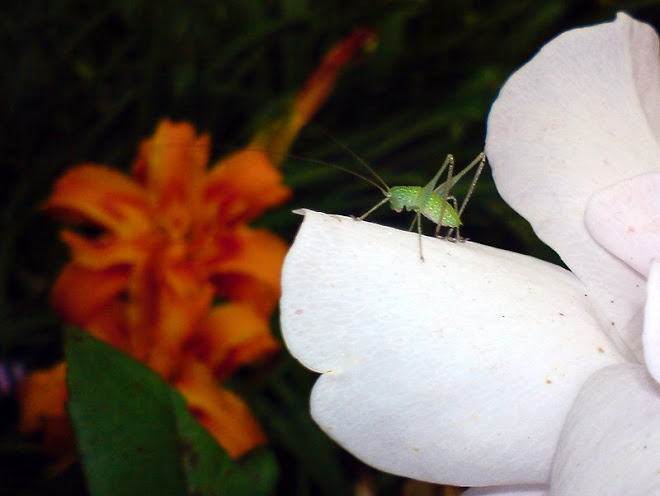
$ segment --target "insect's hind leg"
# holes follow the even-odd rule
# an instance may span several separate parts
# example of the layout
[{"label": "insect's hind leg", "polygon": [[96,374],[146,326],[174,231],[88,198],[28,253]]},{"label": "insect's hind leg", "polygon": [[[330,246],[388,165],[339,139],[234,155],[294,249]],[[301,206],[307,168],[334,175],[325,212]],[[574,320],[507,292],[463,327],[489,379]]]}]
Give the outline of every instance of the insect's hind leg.
[{"label": "insect's hind leg", "polygon": [[[483,152],[467,167],[471,168],[472,164],[478,161],[479,165],[478,166],[467,193],[459,209],[457,206],[456,198],[452,197],[454,207],[457,211],[458,218],[461,219],[464,211],[475,189],[476,184],[485,166],[486,156]],[[456,242],[464,242],[469,238],[462,238],[460,235],[460,228],[458,227],[449,229],[445,239]],[[452,238],[453,230],[456,229],[456,236]]]},{"label": "insect's hind leg", "polygon": [[469,188],[467,193],[458,211],[458,216],[460,220],[462,214],[466,207],[468,202],[473,194],[476,184],[485,166],[485,162],[486,158],[483,152],[476,158],[479,160],[479,164]]},{"label": "insect's hind leg", "polygon": [[[449,193],[451,186],[451,182],[453,177],[454,165],[454,160],[452,155],[448,155],[444,163],[441,168],[441,172],[448,166],[447,179],[445,185],[443,196],[443,200],[439,218],[439,221],[436,225],[435,233],[435,237],[439,237],[442,226],[442,220],[444,219],[444,215],[447,203],[450,197]],[[435,189],[434,192],[436,192],[438,188]]]},{"label": "insect's hind leg", "polygon": [[[463,242],[467,239],[460,237],[460,226],[455,227],[449,227],[447,233],[443,238],[448,241],[453,242]],[[454,210],[458,210],[458,204],[457,199],[453,196],[448,196],[447,201],[451,203]],[[455,236],[452,236],[455,230],[456,234]]]}]

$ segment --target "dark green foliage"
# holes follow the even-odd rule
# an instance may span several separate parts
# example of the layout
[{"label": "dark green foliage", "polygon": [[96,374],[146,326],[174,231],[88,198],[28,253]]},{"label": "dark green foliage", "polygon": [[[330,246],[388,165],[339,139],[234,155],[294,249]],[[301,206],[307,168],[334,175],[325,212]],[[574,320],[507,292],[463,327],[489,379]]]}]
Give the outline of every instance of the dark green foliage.
[{"label": "dark green foliage", "polygon": [[[61,0],[54,2],[2,2],[0,9],[0,99],[2,180],[0,186],[0,357],[25,361],[31,366],[44,366],[62,357],[60,323],[48,308],[48,291],[67,254],[57,240],[57,227],[38,212],[56,176],[70,166],[89,160],[128,170],[140,139],[150,135],[160,117],[186,119],[212,134],[215,158],[244,145],[257,128],[282,110],[331,46],[360,24],[376,30],[380,38],[378,49],[344,71],[326,105],[294,145],[293,154],[359,167],[329,134],[369,162],[389,184],[426,184],[448,152],[454,154],[459,166],[466,164],[482,150],[488,109],[505,79],[552,37],[571,27],[611,20],[619,9],[659,26],[659,9],[650,1],[627,2],[562,0],[533,2],[446,0],[225,0],[181,2],[170,0],[115,0],[100,2]],[[252,370],[234,379],[234,387],[250,401],[269,434],[281,476],[277,494],[347,494],[357,479],[368,480],[384,494],[399,494],[400,482],[364,467],[343,452],[317,429],[308,415],[307,403],[313,378],[290,358],[282,357],[272,370]],[[269,213],[258,222],[291,239],[300,220],[289,211],[302,206],[330,212],[360,215],[381,197],[373,187],[341,171],[291,158],[282,167],[295,194],[289,206]],[[36,441],[19,440],[13,432],[16,415],[12,401],[3,398],[0,458],[0,494],[77,494],[82,490],[81,475],[76,466],[53,478],[46,477]],[[466,214],[463,234],[475,240],[556,261],[556,256],[536,239],[528,225],[499,198],[487,171],[478,185]],[[372,219],[406,228],[412,219],[388,215],[385,208]],[[176,395],[158,408],[179,408]],[[176,443],[163,434],[157,441]]]}]

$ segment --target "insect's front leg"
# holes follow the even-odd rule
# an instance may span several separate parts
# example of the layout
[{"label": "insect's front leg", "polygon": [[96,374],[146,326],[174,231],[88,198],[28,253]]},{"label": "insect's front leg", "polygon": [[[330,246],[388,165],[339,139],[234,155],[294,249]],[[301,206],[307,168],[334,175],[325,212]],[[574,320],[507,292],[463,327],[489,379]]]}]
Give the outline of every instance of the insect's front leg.
[{"label": "insect's front leg", "polygon": [[380,207],[389,201],[389,197],[386,197],[377,204],[362,215],[354,219],[362,221],[363,220],[372,213]]}]

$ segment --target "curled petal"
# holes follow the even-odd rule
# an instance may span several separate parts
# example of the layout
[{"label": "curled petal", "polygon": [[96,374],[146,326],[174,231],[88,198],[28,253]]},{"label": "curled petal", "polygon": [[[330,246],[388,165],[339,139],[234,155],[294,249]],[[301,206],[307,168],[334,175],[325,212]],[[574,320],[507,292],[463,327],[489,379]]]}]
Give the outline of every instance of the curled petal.
[{"label": "curled petal", "polygon": [[127,318],[131,341],[131,354],[138,359],[144,361],[152,368],[167,378],[175,371],[183,353],[183,345],[203,319],[209,308],[213,298],[213,291],[210,284],[196,284],[193,280],[186,285],[181,279],[182,274],[178,274],[177,287],[169,283],[168,266],[159,266],[157,259],[135,269],[129,292],[130,298],[127,304]]},{"label": "curled petal", "polygon": [[282,174],[278,171],[264,152],[257,150],[242,150],[225,158],[212,168],[206,180],[204,191],[203,206],[205,210],[204,216],[209,225],[232,225],[254,219],[268,208],[281,204],[290,197],[290,190],[282,184]]},{"label": "curled petal", "polygon": [[90,239],[74,232],[65,230],[61,235],[62,239],[68,246],[71,252],[72,258],[77,264],[92,269],[106,269],[120,265],[130,265],[140,262],[150,250],[153,243],[153,236],[148,236],[133,237],[129,239],[123,239],[112,236],[102,235],[94,239]]},{"label": "curled petal", "polygon": [[425,262],[420,262],[417,235],[343,217],[308,212],[284,265],[281,307],[283,337],[292,354],[310,369],[322,373],[312,392],[312,416],[329,435],[365,462],[386,471],[418,479],[455,485],[543,484],[549,477],[549,468],[564,418],[584,380],[597,369],[624,360],[596,323],[585,289],[570,272],[535,259],[473,243],[453,243],[423,237]]},{"label": "curled petal", "polygon": [[65,402],[67,395],[65,381],[66,365],[63,361],[49,369],[32,373],[29,378],[23,381],[19,388],[22,410],[20,428],[21,432],[35,432],[43,428],[45,421],[50,418],[66,418]]},{"label": "curled petal", "polygon": [[218,294],[232,300],[246,303],[251,305],[262,315],[268,317],[272,311],[280,294],[280,279],[283,261],[288,249],[287,245],[277,236],[267,230],[254,230],[245,227],[235,231],[232,237],[236,247],[229,255],[216,261],[210,260],[208,267],[213,279]]},{"label": "curled petal", "polygon": [[106,167],[95,165],[84,165],[69,170],[56,182],[53,193],[43,207],[46,212],[71,222],[90,222],[104,228],[121,237],[131,237],[148,231],[151,227],[148,208],[143,188],[124,174]]},{"label": "curled petal", "polygon": [[231,391],[221,388],[209,368],[200,363],[190,362],[179,379],[173,384],[186,399],[191,412],[233,459],[239,457],[260,444],[265,443],[266,438],[258,423],[243,400]]},{"label": "curled petal", "polygon": [[619,14],[614,22],[566,32],[549,43],[528,63],[512,76],[503,87],[489,114],[486,150],[499,192],[507,202],[529,221],[540,238],[557,251],[564,261],[586,286],[604,322],[612,329],[613,339],[621,339],[640,358],[641,313],[644,300],[644,278],[597,243],[589,234],[583,221],[588,198],[597,190],[647,172],[659,171],[660,163],[660,112],[660,56],[657,36],[650,26],[636,21],[624,14]]},{"label": "curled petal", "polygon": [[54,285],[51,295],[52,304],[64,317],[69,322],[77,326],[85,327],[93,315],[103,311],[108,304],[126,290],[129,283],[130,272],[127,267],[116,266],[103,270],[94,270],[72,263],[65,266]]},{"label": "curled petal", "polygon": [[660,457],[660,431],[657,427],[660,422],[660,387],[647,373],[643,366],[635,364],[621,364],[609,367],[597,372],[586,382],[568,416],[558,445],[552,473],[551,495],[566,496],[591,494],[596,495],[615,495],[638,496],[656,494],[660,485],[660,474],[658,470],[658,461]]},{"label": "curled petal", "polygon": [[654,260],[652,264],[647,282],[647,299],[645,309],[645,315],[643,337],[643,345],[645,362],[649,372],[656,382],[660,383],[660,260]]},{"label": "curled petal", "polygon": [[126,326],[125,304],[124,300],[129,284],[130,272],[127,266],[116,266],[101,270],[92,270],[74,263],[70,263],[62,270],[52,290],[51,297],[52,305],[65,319],[69,323],[83,328],[96,337],[128,353],[131,352],[128,338],[129,330]]},{"label": "curled petal", "polygon": [[208,365],[213,371],[216,378],[223,379],[239,367],[260,360],[280,348],[270,331],[268,321],[254,311],[250,306],[242,304],[224,304],[212,309],[196,331],[186,342],[185,349],[194,355],[196,359]]},{"label": "curled petal", "polygon": [[49,369],[34,372],[20,384],[19,389],[20,408],[21,406],[19,430],[25,434],[43,433],[42,445],[45,452],[59,455],[64,465],[68,465],[74,458],[75,448],[73,442],[73,437],[65,406],[67,392],[65,380],[66,372],[66,366],[63,361]]},{"label": "curled petal", "polygon": [[199,205],[201,191],[206,167],[209,159],[210,137],[205,134],[198,137],[193,126],[185,122],[179,123],[164,120],[159,123],[153,136],[142,143],[139,156],[134,165],[134,174],[145,186],[153,216],[157,218],[160,226],[174,236],[183,234],[190,228]]},{"label": "curled petal", "polygon": [[652,258],[660,256],[660,173],[650,173],[628,179],[594,193],[588,202],[585,219],[585,223],[592,237],[602,246],[645,277],[647,277]]}]

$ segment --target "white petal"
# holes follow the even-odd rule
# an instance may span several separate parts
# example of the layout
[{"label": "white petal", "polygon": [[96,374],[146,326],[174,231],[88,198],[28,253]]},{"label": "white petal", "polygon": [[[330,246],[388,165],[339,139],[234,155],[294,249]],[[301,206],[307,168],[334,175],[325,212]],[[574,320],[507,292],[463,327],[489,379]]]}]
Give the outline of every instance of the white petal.
[{"label": "white petal", "polygon": [[644,279],[594,241],[584,227],[584,215],[588,197],[597,190],[636,175],[660,170],[660,62],[657,36],[651,27],[620,13],[615,22],[566,32],[545,46],[535,57],[508,80],[494,104],[489,117],[486,149],[499,192],[507,202],[529,221],[541,239],[555,249],[570,268],[586,285],[606,323],[610,324],[639,358],[641,354],[640,338],[644,297]]},{"label": "white petal", "polygon": [[548,496],[549,492],[549,488],[545,486],[533,485],[535,486],[503,486],[495,487],[473,488],[463,493],[463,496]]},{"label": "white petal", "polygon": [[660,260],[654,260],[651,267],[647,284],[647,299],[645,309],[645,315],[643,341],[645,362],[650,373],[656,381],[660,383]]},{"label": "white petal", "polygon": [[585,224],[593,238],[606,249],[646,278],[653,258],[660,258],[660,173],[648,173],[628,179],[594,193],[588,202],[585,219]]},{"label": "white petal", "polygon": [[311,404],[313,417],[328,434],[363,461],[383,470],[421,480],[467,486],[542,483],[548,479],[551,459],[565,417],[582,382],[596,369],[623,360],[595,321],[582,285],[566,270],[533,258],[472,243],[455,243],[423,237],[425,262],[419,261],[418,235],[338,216],[309,212],[283,266],[282,332],[290,352],[310,369],[323,373],[314,387]]},{"label": "white petal", "polygon": [[613,496],[636,496],[660,494],[660,394],[660,387],[647,373],[643,366],[635,364],[623,364],[609,367],[598,372],[586,382],[567,418],[565,430],[562,434],[553,468],[551,494],[558,496],[586,495]]}]

